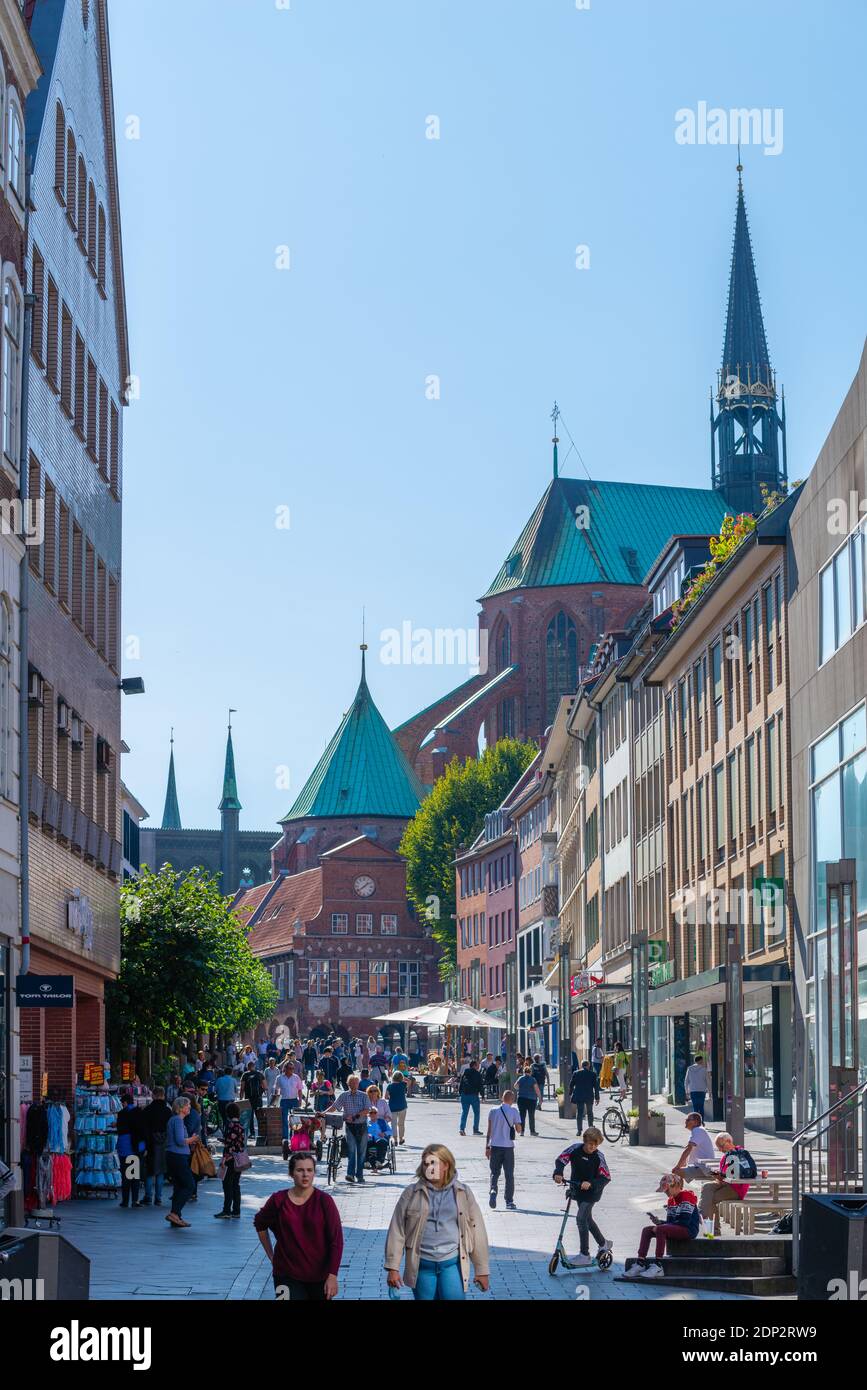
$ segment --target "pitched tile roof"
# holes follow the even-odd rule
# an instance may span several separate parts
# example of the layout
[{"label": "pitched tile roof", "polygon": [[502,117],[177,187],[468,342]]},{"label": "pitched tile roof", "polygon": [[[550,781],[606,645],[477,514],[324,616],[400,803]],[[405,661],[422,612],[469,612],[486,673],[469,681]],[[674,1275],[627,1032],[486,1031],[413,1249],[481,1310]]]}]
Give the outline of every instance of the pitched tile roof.
[{"label": "pitched tile roof", "polygon": [[366,681],[363,656],[361,680],[353,703],[296,800],[280,823],[306,818],[361,817],[412,818],[425,794],[424,787],[393,737],[372,699]]},{"label": "pitched tile roof", "polygon": [[[714,490],[567,478],[553,478],[505,562],[483,598],[516,589],[564,585],[608,583],[639,585],[668,538],[677,531],[716,534],[728,509],[723,497]],[[586,507],[586,526],[576,524],[577,507]]]},{"label": "pitched tile roof", "polygon": [[299,920],[304,924],[316,918],[322,910],[322,870],[318,867],[297,874],[284,876],[276,885],[272,882],[250,889],[235,901],[235,910],[245,924],[261,909],[261,918],[255,922],[248,939],[251,950],[258,956],[273,954],[290,946],[296,933],[295,923]]}]

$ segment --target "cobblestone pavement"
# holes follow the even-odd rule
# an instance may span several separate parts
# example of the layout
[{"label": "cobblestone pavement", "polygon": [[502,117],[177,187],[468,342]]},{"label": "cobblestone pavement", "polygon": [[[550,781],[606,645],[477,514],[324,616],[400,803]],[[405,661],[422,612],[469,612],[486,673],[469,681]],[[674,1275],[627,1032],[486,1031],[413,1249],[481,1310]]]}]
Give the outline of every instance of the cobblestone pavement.
[{"label": "cobblestone pavement", "polygon": [[[398,1150],[398,1174],[369,1175],[363,1189],[339,1181],[333,1189],[344,1224],[346,1246],[340,1280],[340,1297],[366,1300],[387,1298],[382,1265],[385,1229],[400,1191],[411,1180],[425,1143],[443,1141],[455,1152],[460,1177],[473,1188],[485,1216],[491,1248],[491,1290],[486,1295],[473,1288],[470,1298],[576,1300],[578,1286],[585,1286],[581,1296],[592,1300],[719,1300],[719,1295],[613,1283],[627,1256],[634,1256],[646,1209],[659,1210],[662,1201],[655,1193],[659,1174],[674,1162],[682,1147],[683,1115],[668,1109],[667,1148],[641,1150],[624,1145],[604,1146],[613,1179],[595,1213],[600,1228],[614,1243],[614,1265],[609,1273],[560,1272],[553,1278],[546,1271],[562,1217],[562,1194],[551,1180],[555,1157],[574,1136],[574,1122],[561,1120],[550,1102],[537,1119],[538,1137],[519,1138],[516,1168],[516,1212],[506,1212],[501,1194],[498,1209],[490,1212],[487,1203],[489,1184],[483,1137],[459,1137],[456,1102],[411,1100],[407,1121],[407,1144]],[[198,1201],[184,1210],[192,1228],[174,1231],[163,1218],[166,1210],[147,1207],[121,1211],[116,1201],[94,1199],[63,1204],[61,1232],[90,1257],[92,1299],[273,1299],[270,1267],[253,1228],[252,1216],[272,1191],[288,1184],[283,1160],[262,1154],[242,1178],[243,1216],[240,1222],[215,1222],[212,1215],[221,1207],[222,1191],[216,1180],[200,1184]],[[572,1222],[566,1236],[568,1253],[577,1252],[577,1234]],[[767,1149],[763,1135],[753,1147]],[[482,1127],[486,1126],[487,1106],[483,1106]]]}]

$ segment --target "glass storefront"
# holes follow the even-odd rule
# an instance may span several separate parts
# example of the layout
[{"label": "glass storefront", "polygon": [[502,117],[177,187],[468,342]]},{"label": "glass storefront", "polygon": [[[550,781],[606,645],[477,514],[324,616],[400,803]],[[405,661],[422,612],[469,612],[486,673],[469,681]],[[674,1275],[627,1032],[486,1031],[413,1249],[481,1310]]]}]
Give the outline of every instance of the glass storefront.
[{"label": "glass storefront", "polygon": [[826,936],[827,923],[826,864],[844,858],[855,859],[858,898],[859,1022],[860,1079],[867,1077],[867,705],[862,705],[815,743],[810,751],[811,867],[812,897],[811,927],[808,945],[805,1023],[806,1062],[802,1099],[806,1119],[822,1113],[829,1105],[828,1055],[828,986]]},{"label": "glass storefront", "polygon": [[772,990],[768,988],[748,995],[745,999],[744,1022],[744,1059],[745,1111],[747,1119],[774,1116],[774,1070]]}]

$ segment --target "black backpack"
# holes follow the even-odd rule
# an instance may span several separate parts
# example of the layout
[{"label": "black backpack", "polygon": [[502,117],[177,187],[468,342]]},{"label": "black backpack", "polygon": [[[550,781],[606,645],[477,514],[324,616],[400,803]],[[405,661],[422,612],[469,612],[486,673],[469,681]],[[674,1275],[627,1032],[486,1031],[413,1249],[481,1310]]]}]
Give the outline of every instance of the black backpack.
[{"label": "black backpack", "polygon": [[726,1180],[730,1182],[746,1181],[757,1178],[757,1166],[752,1156],[745,1148],[735,1147],[726,1154],[725,1171]]}]

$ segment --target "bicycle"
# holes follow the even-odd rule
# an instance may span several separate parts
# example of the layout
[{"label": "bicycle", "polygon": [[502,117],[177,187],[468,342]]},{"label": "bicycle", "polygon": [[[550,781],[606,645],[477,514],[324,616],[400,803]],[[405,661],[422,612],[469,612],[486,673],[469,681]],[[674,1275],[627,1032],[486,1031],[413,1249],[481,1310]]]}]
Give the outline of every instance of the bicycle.
[{"label": "bicycle", "polygon": [[623,1107],[623,1101],[619,1095],[615,1099],[615,1104],[609,1106],[604,1113],[602,1120],[602,1129],[605,1139],[610,1143],[618,1143],[629,1136],[629,1121]]},{"label": "bicycle", "polygon": [[341,1132],[345,1117],[339,1114],[330,1114],[323,1112],[321,1116],[329,1132],[325,1153],[327,1185],[331,1186],[337,1179],[345,1142],[344,1137]]}]

